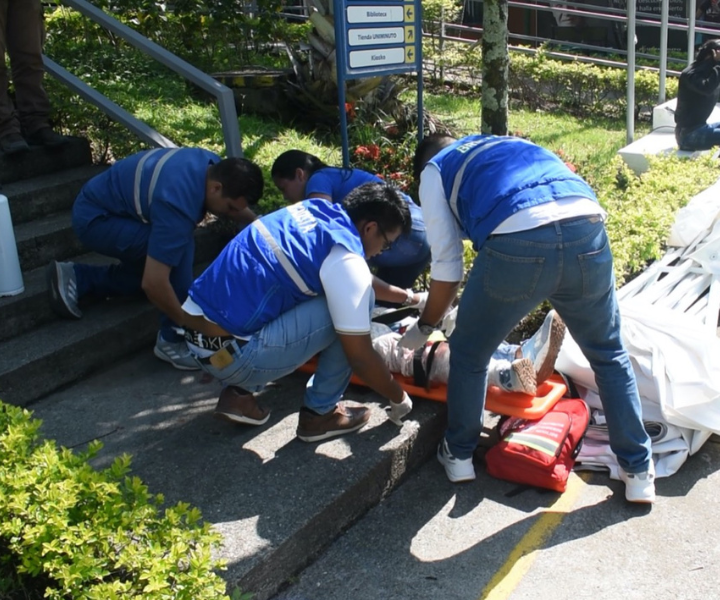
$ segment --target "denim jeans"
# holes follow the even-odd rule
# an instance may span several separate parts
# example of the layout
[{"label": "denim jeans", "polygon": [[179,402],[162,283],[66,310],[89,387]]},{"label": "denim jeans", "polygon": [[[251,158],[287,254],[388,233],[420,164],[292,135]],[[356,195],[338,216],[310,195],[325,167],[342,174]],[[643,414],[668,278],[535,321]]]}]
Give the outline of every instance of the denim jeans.
[{"label": "denim jeans", "polygon": [[412,221],[412,228],[410,233],[399,237],[388,250],[373,258],[368,261],[370,266],[376,268],[376,276],[389,284],[404,288],[411,288],[417,279],[429,264],[431,256],[430,246],[427,241],[425,228],[420,208],[416,204],[411,204],[410,209]]},{"label": "denim jeans", "polygon": [[481,433],[489,361],[498,346],[521,318],[547,298],[561,317],[593,369],[607,420],[611,448],[616,454],[621,467],[630,473],[646,471],[651,457],[650,440],[641,421],[641,406],[634,373],[620,334],[620,317],[614,286],[612,256],[603,223],[599,217],[581,217],[557,222],[531,230],[490,237],[482,247],[471,270],[459,307],[456,327],[450,339],[450,372],[448,386],[448,427],[446,438],[452,454],[461,460],[471,457]]},{"label": "denim jeans", "polygon": [[[80,241],[88,248],[103,255],[119,259],[120,263],[111,265],[92,265],[81,263],[74,263],[79,298],[89,293],[101,297],[142,295],[142,279],[147,253],[151,225],[131,218],[111,215],[97,208],[80,194],[73,207],[73,227]],[[194,240],[190,240],[178,265],[170,270],[170,283],[181,304],[187,297],[189,288],[193,281]],[[160,316],[160,329],[163,339],[169,342],[180,342],[183,338],[177,332],[177,325],[165,315]]]},{"label": "denim jeans", "polygon": [[322,415],[332,410],[345,392],[351,376],[351,369],[333,325],[325,297],[317,297],[293,308],[266,325],[243,345],[235,341],[231,342],[234,350],[232,363],[222,368],[217,368],[205,361],[198,361],[201,368],[225,385],[235,385],[251,392],[259,392],[270,382],[294,372],[297,368],[319,353],[316,371],[307,383],[303,405]]},{"label": "denim jeans", "polygon": [[680,150],[692,151],[699,150],[708,150],[715,146],[720,146],[720,122],[705,125],[694,129],[680,128],[676,128],[675,135]]}]

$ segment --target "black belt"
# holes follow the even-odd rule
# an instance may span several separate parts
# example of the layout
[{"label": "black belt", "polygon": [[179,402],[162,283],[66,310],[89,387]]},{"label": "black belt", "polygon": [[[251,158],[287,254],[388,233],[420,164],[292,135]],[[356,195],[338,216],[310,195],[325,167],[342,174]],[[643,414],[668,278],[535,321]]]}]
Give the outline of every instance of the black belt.
[{"label": "black belt", "polygon": [[219,350],[235,340],[234,336],[207,336],[199,332],[193,330],[185,329],[184,337],[187,342],[193,344],[198,347],[209,350]]},{"label": "black belt", "polygon": [[214,353],[204,358],[196,357],[201,364],[212,364],[211,360],[219,351],[225,351],[232,357],[236,356],[236,351],[243,347],[249,340],[238,339],[233,336],[207,336],[197,331],[186,329],[184,335],[187,342],[193,344],[198,347],[208,350],[214,350]]}]

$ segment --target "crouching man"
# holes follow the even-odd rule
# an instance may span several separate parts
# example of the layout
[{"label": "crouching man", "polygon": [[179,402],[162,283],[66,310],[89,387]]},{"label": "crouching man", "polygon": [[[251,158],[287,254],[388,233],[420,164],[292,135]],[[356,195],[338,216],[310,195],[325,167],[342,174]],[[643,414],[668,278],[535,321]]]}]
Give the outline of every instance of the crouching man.
[{"label": "crouching man", "polygon": [[340,205],[321,199],[308,199],[262,217],[238,235],[191,287],[184,306],[187,345],[203,370],[224,383],[214,416],[238,423],[261,425],[269,419],[269,411],[259,406],[254,396],[269,382],[291,373],[314,356],[319,354],[316,372],[308,381],[296,431],[301,441],[314,442],[361,429],[370,417],[368,408],[348,405],[341,401],[353,371],[378,393],[390,401],[390,418],[396,423],[412,409],[411,400],[394,379],[380,356],[373,349],[370,334],[371,314],[375,293],[383,300],[399,302],[407,296],[405,290],[386,285],[373,290],[373,278],[365,260],[386,250],[400,234],[407,233],[412,223],[407,205],[399,191],[385,184],[373,183],[356,188]]}]

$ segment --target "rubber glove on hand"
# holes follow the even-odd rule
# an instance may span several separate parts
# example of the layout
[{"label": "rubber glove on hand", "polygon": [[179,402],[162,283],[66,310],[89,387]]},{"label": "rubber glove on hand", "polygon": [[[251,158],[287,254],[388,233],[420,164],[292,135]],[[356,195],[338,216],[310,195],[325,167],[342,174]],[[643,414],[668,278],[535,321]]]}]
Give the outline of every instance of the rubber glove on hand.
[{"label": "rubber glove on hand", "polygon": [[401,427],[403,424],[401,419],[410,413],[413,407],[412,401],[406,391],[404,392],[402,401],[399,403],[390,402],[390,406],[385,408],[388,415],[389,420]]},{"label": "rubber glove on hand", "polygon": [[429,335],[421,332],[416,321],[411,327],[409,327],[398,342],[398,347],[407,348],[412,350],[416,350],[422,346],[427,342]]},{"label": "rubber glove on hand", "polygon": [[458,309],[457,305],[446,312],[441,322],[440,328],[443,332],[446,338],[449,338],[452,333],[455,329]]},{"label": "rubber glove on hand", "polygon": [[428,292],[426,291],[424,292],[419,292],[414,294],[414,297],[417,298],[417,302],[414,301],[408,305],[408,306],[418,310],[421,312],[424,310],[427,300],[428,296]]}]

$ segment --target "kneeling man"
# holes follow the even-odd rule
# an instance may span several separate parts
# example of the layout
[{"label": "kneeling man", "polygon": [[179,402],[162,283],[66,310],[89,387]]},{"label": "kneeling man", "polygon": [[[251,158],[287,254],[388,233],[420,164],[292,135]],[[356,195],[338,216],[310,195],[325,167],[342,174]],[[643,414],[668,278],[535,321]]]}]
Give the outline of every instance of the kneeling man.
[{"label": "kneeling man", "polygon": [[194,283],[184,304],[187,345],[203,370],[225,384],[214,415],[234,422],[258,425],[265,423],[270,413],[258,405],[254,397],[267,383],[291,373],[314,356],[319,354],[316,371],[307,384],[297,430],[298,438],[310,443],[361,429],[369,418],[369,409],[340,402],[353,371],[390,403],[390,419],[397,423],[413,408],[410,399],[390,373],[382,358],[373,349],[370,335],[371,313],[375,298],[400,303],[408,296],[404,289],[375,284],[366,260],[386,250],[400,234],[407,233],[412,223],[407,204],[398,190],[386,184],[370,183],[356,189],[339,205],[323,199],[307,199],[262,217],[243,230]]}]

